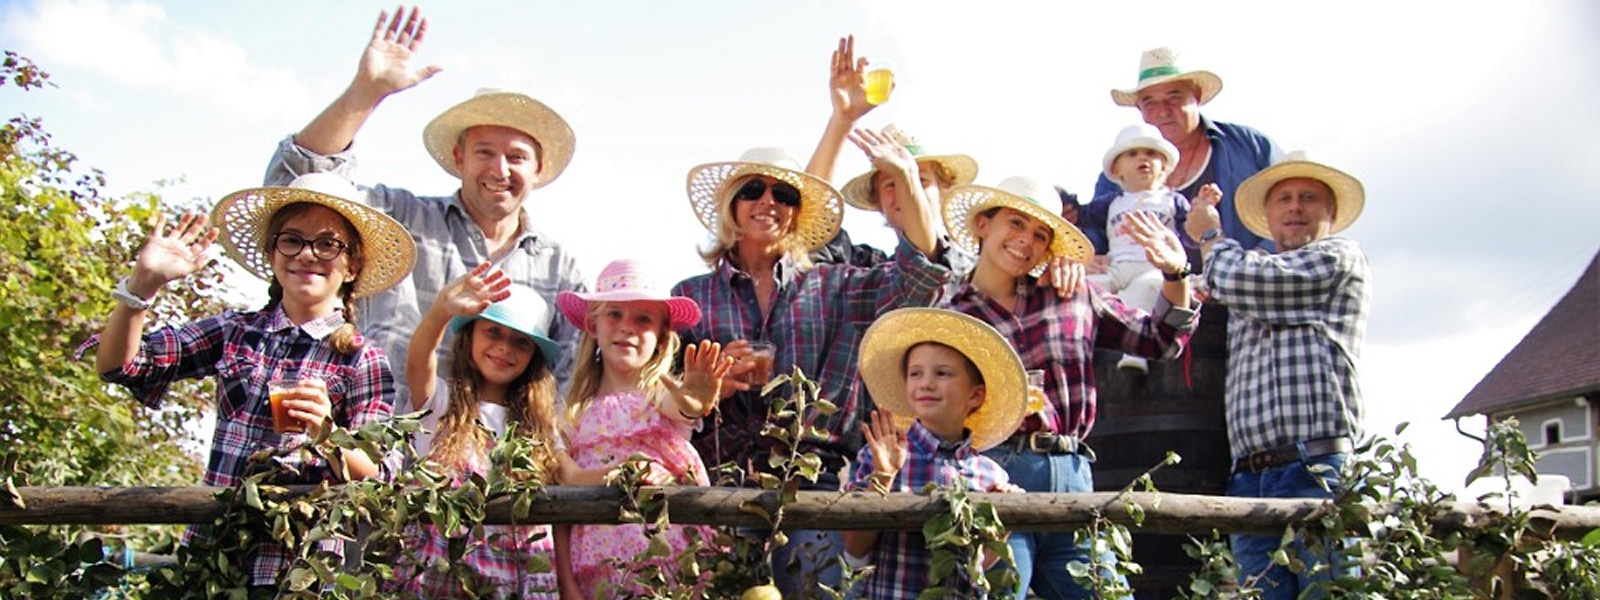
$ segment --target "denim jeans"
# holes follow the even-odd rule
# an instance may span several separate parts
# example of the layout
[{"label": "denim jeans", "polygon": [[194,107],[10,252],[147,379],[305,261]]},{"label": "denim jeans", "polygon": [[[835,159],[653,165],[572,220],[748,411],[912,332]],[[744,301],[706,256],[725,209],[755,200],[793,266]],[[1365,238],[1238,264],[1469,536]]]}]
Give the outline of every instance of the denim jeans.
[{"label": "denim jeans", "polygon": [[[1348,458],[1347,454],[1338,453],[1321,456],[1309,457],[1258,473],[1236,472],[1230,478],[1228,495],[1239,497],[1272,498],[1331,498],[1331,490],[1338,490],[1340,474]],[[1312,574],[1294,573],[1287,567],[1273,564],[1270,555],[1280,548],[1281,536],[1245,535],[1230,535],[1230,546],[1240,570],[1240,585],[1261,589],[1264,600],[1291,600],[1296,598],[1313,583],[1330,581],[1336,572],[1354,574],[1358,570],[1356,565],[1342,566]],[[1341,564],[1337,540],[1328,540],[1322,554],[1313,554],[1301,540],[1295,540],[1291,551],[1297,553],[1309,571],[1315,565]],[[1315,473],[1308,469],[1312,465],[1324,465],[1330,468],[1323,473]],[[1327,484],[1326,490],[1319,480]]]},{"label": "denim jeans", "polygon": [[[1008,540],[1019,576],[1018,598],[1023,598],[1030,587],[1035,594],[1046,600],[1087,599],[1092,597],[1090,592],[1075,582],[1065,567],[1071,561],[1088,562],[1088,546],[1074,543],[1072,531],[1011,531]],[[1031,492],[1090,492],[1094,491],[1089,458],[1078,454],[1042,455],[1001,445],[983,453],[1006,469],[1011,483]],[[1100,557],[1102,564],[1112,564],[1114,556],[1107,554]],[[1121,577],[1109,570],[1102,570],[1102,576]]]}]

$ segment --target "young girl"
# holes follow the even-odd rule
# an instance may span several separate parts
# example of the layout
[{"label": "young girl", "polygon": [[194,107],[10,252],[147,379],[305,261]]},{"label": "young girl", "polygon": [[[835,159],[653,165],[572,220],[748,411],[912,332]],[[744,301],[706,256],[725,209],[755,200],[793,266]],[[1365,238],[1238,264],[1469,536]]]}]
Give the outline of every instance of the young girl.
[{"label": "young girl", "polygon": [[[544,335],[553,315],[548,304],[530,287],[512,284],[507,274],[484,263],[442,289],[421,321],[409,345],[406,369],[414,410],[430,410],[414,442],[418,457],[436,464],[459,481],[474,474],[483,475],[489,470],[488,452],[494,440],[509,431],[533,440],[533,457],[547,483],[553,483],[557,467],[555,396],[556,386],[552,368],[560,355],[560,345]],[[474,540],[461,560],[479,581],[472,588],[481,592],[492,587],[494,597],[557,598],[556,573],[531,573],[524,567],[532,556],[554,557],[555,544],[565,542],[544,526],[486,526],[484,539]],[[451,538],[466,535],[461,532],[442,532],[428,525],[414,548],[418,567],[402,574],[402,587],[422,597],[454,597],[464,592],[456,574],[429,568],[430,563],[449,560]],[[439,376],[436,350],[448,329],[455,333],[448,376]]]},{"label": "young girl", "polygon": [[[188,324],[144,333],[147,311],[156,294],[168,283],[196,272],[206,264],[205,252],[219,234],[196,215],[184,215],[170,231],[159,218],[148,242],[139,252],[131,275],[119,282],[112,296],[118,301],[97,341],[96,367],[105,381],[126,386],[145,406],[158,407],[170,383],[183,378],[218,377],[217,417],[204,482],[207,486],[232,486],[247,474],[248,456],[262,449],[303,442],[307,432],[330,426],[353,428],[392,416],[394,387],[387,356],[356,332],[351,300],[377,293],[399,282],[410,272],[416,251],[410,237],[397,222],[358,203],[359,191],[336,175],[304,175],[285,187],[246,189],[222,198],[211,216],[221,227],[221,243],[227,254],[251,273],[269,282],[269,301],[259,312],[228,312]],[[291,558],[284,547],[266,541],[244,567],[254,588],[272,588]],[[376,464],[363,452],[345,452],[342,457],[352,478],[389,477],[400,462],[399,452]],[[340,476],[319,459],[300,462],[301,453],[292,453],[285,463],[297,469],[301,481],[331,479]],[[281,400],[283,421],[275,426],[268,381],[288,378],[299,381]],[[338,544],[324,544],[326,550],[338,552]],[[199,532],[192,528],[185,535],[186,542]]]},{"label": "young girl", "polygon": [[[565,318],[584,332],[567,401],[570,459],[563,467],[563,485],[603,485],[606,473],[637,452],[652,460],[646,481],[653,484],[709,485],[706,469],[689,439],[692,424],[713,408],[732,360],[721,356],[719,344],[708,342],[685,348],[683,381],[670,377],[670,370],[680,343],[675,329],[698,323],[701,309],[692,299],[666,296],[651,286],[635,261],[619,260],[608,265],[600,275],[594,293],[561,292],[556,302]],[[563,573],[563,591],[584,598],[626,590],[627,569],[621,566],[641,559],[649,544],[641,525],[617,526],[574,526],[571,533],[570,556],[565,557],[573,576],[570,588]],[[688,527],[675,526],[665,533],[673,555],[656,563],[672,573],[676,558],[689,544]],[[711,536],[702,528],[696,528],[708,542]]]}]

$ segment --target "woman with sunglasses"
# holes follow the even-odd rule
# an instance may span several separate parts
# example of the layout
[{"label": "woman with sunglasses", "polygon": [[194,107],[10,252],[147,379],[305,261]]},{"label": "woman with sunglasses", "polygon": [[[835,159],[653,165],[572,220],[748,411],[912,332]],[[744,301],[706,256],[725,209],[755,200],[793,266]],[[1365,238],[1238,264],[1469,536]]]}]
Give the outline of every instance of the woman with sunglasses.
[{"label": "woman with sunglasses", "polygon": [[[748,356],[751,341],[764,341],[775,345],[774,373],[786,374],[797,368],[820,386],[819,395],[839,407],[832,415],[817,415],[808,423],[823,434],[800,441],[799,451],[813,453],[822,461],[819,477],[810,489],[839,490],[838,471],[859,448],[862,418],[872,407],[861,391],[856,372],[860,336],[877,316],[894,308],[933,305],[951,274],[946,265],[933,262],[940,253],[934,213],[920,193],[906,205],[901,239],[893,260],[869,268],[838,264],[811,265],[806,253],[827,243],[839,230],[843,204],[839,193],[827,182],[802,171],[797,162],[778,149],[760,148],[746,152],[738,161],[703,164],[690,170],[687,193],[697,216],[715,238],[701,253],[712,272],[679,282],[671,295],[693,298],[704,310],[700,323],[679,331],[686,345],[708,340],[722,343],[730,356]],[[742,360],[723,386],[729,394],[693,439],[707,466],[731,462],[746,469],[767,469],[767,451],[774,441],[760,435],[768,409],[759,393],[762,382],[738,381],[755,363]],[[837,557],[843,548],[839,532],[791,531],[789,543],[773,554],[773,571],[786,597],[798,597],[804,584],[838,585]],[[916,161],[902,148],[876,132],[856,131],[851,138],[886,168],[909,182],[918,179]],[[788,577],[790,560],[800,559],[800,582]],[[790,390],[784,385],[773,393],[785,397]]]}]

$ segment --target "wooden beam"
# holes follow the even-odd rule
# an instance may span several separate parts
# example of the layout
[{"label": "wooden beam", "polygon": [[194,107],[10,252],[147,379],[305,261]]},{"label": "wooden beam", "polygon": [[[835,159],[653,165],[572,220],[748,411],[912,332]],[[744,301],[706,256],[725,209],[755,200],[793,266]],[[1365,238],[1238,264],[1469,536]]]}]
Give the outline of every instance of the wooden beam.
[{"label": "wooden beam", "polygon": [[[1070,530],[1089,525],[1097,511],[1115,522],[1132,526],[1127,505],[1138,502],[1144,509],[1145,521],[1139,532],[1204,535],[1212,532],[1277,534],[1287,525],[1315,515],[1325,504],[1316,500],[1240,498],[1198,495],[1133,493],[1120,497],[1113,493],[1061,494],[974,494],[974,499],[993,503],[1003,521],[1016,530]],[[194,487],[131,487],[127,488],[27,487],[19,489],[27,509],[0,505],[0,524],[163,524],[208,523],[220,515],[223,507],[213,499],[220,488]],[[943,511],[942,502],[914,494],[892,494],[886,497],[864,493],[802,492],[785,513],[785,525],[792,528],[906,530],[919,528],[933,515]],[[776,508],[775,492],[723,487],[665,487],[671,519],[674,523],[761,526],[766,522],[740,507],[752,502],[770,511]],[[550,487],[545,498],[535,501],[529,522],[615,524],[622,492],[609,487]],[[1575,539],[1600,526],[1600,506],[1565,506],[1534,511],[1535,521],[1547,526],[1560,538]],[[1470,502],[1456,502],[1434,519],[1434,526],[1446,532],[1473,529],[1494,516],[1494,512]],[[504,498],[490,501],[485,522],[495,524],[509,522],[510,501]],[[270,496],[288,498],[304,496],[317,488],[300,485]],[[1393,505],[1368,506],[1375,518],[1395,512]]]}]

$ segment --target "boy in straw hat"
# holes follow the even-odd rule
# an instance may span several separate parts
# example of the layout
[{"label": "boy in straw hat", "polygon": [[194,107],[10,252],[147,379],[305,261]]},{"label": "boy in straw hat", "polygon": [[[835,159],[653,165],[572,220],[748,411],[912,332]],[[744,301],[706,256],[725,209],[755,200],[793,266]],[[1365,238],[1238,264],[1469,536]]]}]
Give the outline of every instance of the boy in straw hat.
[{"label": "boy in straw hat", "polygon": [[[220,227],[220,242],[229,257],[270,284],[268,304],[257,312],[228,312],[181,326],[143,332],[149,308],[160,289],[201,269],[207,263],[206,250],[219,235],[202,217],[187,213],[170,230],[159,216],[149,239],[136,256],[132,273],[118,283],[112,295],[118,302],[100,334],[84,346],[98,345],[95,365],[103,380],[124,386],[145,405],[157,408],[173,380],[216,376],[218,380],[217,415],[204,481],[207,486],[231,486],[245,478],[254,467],[248,457],[261,450],[302,446],[316,431],[328,427],[354,428],[392,416],[395,391],[390,364],[384,352],[355,332],[352,300],[379,293],[401,281],[410,270],[416,253],[410,237],[397,222],[350,199],[359,193],[337,176],[314,174],[296,179],[290,186],[247,189],[222,198],[211,217]],[[392,452],[379,464],[362,452],[342,451],[343,470],[295,451],[282,460],[291,472],[286,483],[377,477],[387,479],[400,465],[402,453]],[[269,541],[244,566],[251,586],[276,589],[278,577],[291,560],[285,548]],[[287,392],[270,391],[272,381],[293,382]],[[323,543],[321,549],[338,553],[340,545]],[[193,527],[185,535],[186,542],[197,532]]]},{"label": "boy in straw hat", "polygon": [[[516,282],[531,287],[553,306],[558,292],[586,290],[574,257],[544,231],[539,230],[525,203],[533,191],[551,183],[563,172],[573,155],[575,139],[570,126],[550,107],[524,94],[482,89],[477,95],[446,110],[423,129],[424,146],[440,167],[461,182],[459,190],[450,196],[420,197],[404,189],[378,185],[367,191],[366,202],[402,222],[419,243],[419,260],[410,280],[389,292],[372,297],[363,312],[383,316],[365,330],[394,356],[406,356],[409,337],[442,288],[481,264],[492,263]],[[427,22],[414,7],[408,14],[403,7],[390,19],[382,12],[361,59],[356,77],[338,98],[297,133],[281,141],[264,178],[268,185],[280,185],[305,172],[333,172],[351,180],[356,160],[351,147],[357,133],[385,97],[414,86],[441,71],[437,66],[418,66],[413,62],[427,30]],[[548,324],[550,336],[568,349],[555,369],[558,381],[566,381],[578,331],[557,319]]]},{"label": "boy in straw hat", "polygon": [[[1083,211],[1082,231],[1095,246],[1096,256],[1090,280],[1115,293],[1129,305],[1144,310],[1154,310],[1162,285],[1162,272],[1146,260],[1146,251],[1122,225],[1128,215],[1137,211],[1153,217],[1182,237],[1181,227],[1190,207],[1189,200],[1166,185],[1166,177],[1178,160],[1177,149],[1152,126],[1142,123],[1124,128],[1104,155],[1102,171],[1122,187],[1122,192],[1097,198]],[[1148,371],[1146,358],[1125,354],[1118,362],[1118,367],[1140,373]],[[1220,195],[1216,185],[1206,185],[1200,192],[1204,195]]]},{"label": "boy in straw hat", "polygon": [[[1216,183],[1224,196],[1232,195],[1242,181],[1281,157],[1283,153],[1270,138],[1251,127],[1209,119],[1199,110],[1222,90],[1222,79],[1209,71],[1179,68],[1176,51],[1163,47],[1145,51],[1141,56],[1136,86],[1126,90],[1113,89],[1110,96],[1118,106],[1137,107],[1144,122],[1159,129],[1162,136],[1178,149],[1179,158],[1166,180],[1168,186],[1192,199],[1199,197],[1203,186]],[[1225,205],[1221,210],[1223,222],[1222,235],[1238,240],[1245,249],[1255,248],[1263,239],[1244,226],[1230,208]],[[1095,187],[1094,198],[1118,192],[1118,185],[1103,173]]]},{"label": "boy in straw hat", "polygon": [[[833,414],[817,416],[809,425],[821,433],[799,441],[799,452],[814,452],[822,461],[821,475],[811,489],[838,490],[838,472],[860,446],[859,424],[871,402],[860,396],[856,360],[860,336],[880,314],[899,307],[933,305],[950,276],[949,268],[931,259],[940,249],[932,210],[919,202],[907,202],[903,233],[894,260],[868,268],[829,263],[808,268],[807,254],[837,234],[843,204],[837,191],[825,181],[801,171],[798,163],[778,148],[758,148],[745,152],[739,160],[704,164],[690,169],[687,188],[692,208],[713,238],[701,254],[712,271],[677,283],[671,295],[692,298],[705,314],[697,324],[679,330],[686,345],[708,340],[721,343],[731,356],[745,356],[753,340],[774,344],[773,373],[788,373],[798,367],[819,386],[819,394],[839,407]],[[707,465],[758,460],[774,442],[760,434],[769,410],[758,385],[727,380],[723,390],[738,393],[726,399],[693,440]],[[836,558],[843,544],[837,531],[806,530],[789,532],[790,541],[772,556],[778,586],[789,596],[813,588],[806,579],[830,585],[839,583]],[[873,132],[862,131],[863,142],[882,148],[891,143]],[[750,467],[768,469],[764,458]],[[789,394],[787,385],[773,393]]]},{"label": "boy in straw hat", "polygon": [[[1370,303],[1368,262],[1358,243],[1335,235],[1354,222],[1364,206],[1364,188],[1355,177],[1295,154],[1243,182],[1232,203],[1245,226],[1276,243],[1277,253],[1246,250],[1238,241],[1215,236],[1221,222],[1216,201],[1197,202],[1185,225],[1190,235],[1206,240],[1204,280],[1214,300],[1230,307],[1228,368],[1225,398],[1230,448],[1236,463],[1229,484],[1229,495],[1252,497],[1329,497],[1338,488],[1341,469],[1362,432],[1363,409],[1358,366]],[[1243,583],[1263,589],[1266,598],[1294,598],[1314,582],[1331,578],[1330,570],[1307,575],[1314,565],[1330,563],[1335,544],[1325,544],[1326,553],[1313,556],[1299,540],[1295,544],[1308,570],[1297,574],[1270,561],[1280,542],[1277,536],[1234,535],[1231,540]]]},{"label": "boy in straw hat", "polygon": [[[1044,370],[1046,401],[1042,409],[1030,415],[1005,442],[986,453],[1007,469],[1013,483],[1029,491],[1092,492],[1091,452],[1081,442],[1090,432],[1097,412],[1092,362],[1094,348],[1101,347],[1151,358],[1177,357],[1198,319],[1198,304],[1191,298],[1187,281],[1187,257],[1175,232],[1155,218],[1139,211],[1130,213],[1123,226],[1146,251],[1146,259],[1163,273],[1162,290],[1152,313],[1130,307],[1096,284],[1064,299],[1041,288],[1034,274],[1053,255],[1080,262],[1092,255],[1092,246],[1084,235],[1041,202],[1057,198],[1052,188],[1028,177],[1012,177],[995,187],[963,186],[951,190],[942,212],[954,242],[978,256],[977,265],[950,299],[950,307],[991,324],[1016,347],[1026,368]],[[1087,562],[1088,548],[1075,543],[1071,532],[1019,532],[1009,537],[1024,593],[1029,589],[1047,599],[1084,597],[1086,591],[1076,584],[1065,567],[1071,562]]]},{"label": "boy in straw hat", "polygon": [[[928,485],[963,485],[974,492],[1023,491],[1010,483],[1005,469],[981,453],[1003,441],[1014,431],[1026,412],[1026,376],[1021,362],[1011,344],[988,324],[958,312],[931,308],[906,308],[887,313],[871,326],[862,339],[860,375],[881,407],[863,427],[866,443],[856,457],[848,491],[918,492]],[[877,567],[864,583],[864,599],[916,599],[925,588],[941,584],[928,579],[931,556],[921,532],[846,531],[846,560],[858,567],[871,564]],[[948,591],[961,597],[975,597],[978,588],[965,579]],[[915,419],[904,432],[895,424],[895,417]]]}]

